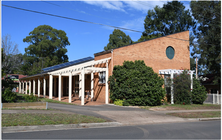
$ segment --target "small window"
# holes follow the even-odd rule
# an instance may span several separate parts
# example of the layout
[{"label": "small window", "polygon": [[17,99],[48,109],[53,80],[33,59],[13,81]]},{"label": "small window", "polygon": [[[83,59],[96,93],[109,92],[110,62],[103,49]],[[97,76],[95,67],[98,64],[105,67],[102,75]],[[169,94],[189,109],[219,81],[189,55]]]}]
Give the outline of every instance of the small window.
[{"label": "small window", "polygon": [[167,46],[166,53],[166,54],[169,59],[173,59],[175,52],[173,47],[169,46],[168,48]]},{"label": "small window", "polygon": [[105,84],[106,80],[105,78],[106,76],[106,72],[104,70],[103,72],[99,72],[99,84]]}]

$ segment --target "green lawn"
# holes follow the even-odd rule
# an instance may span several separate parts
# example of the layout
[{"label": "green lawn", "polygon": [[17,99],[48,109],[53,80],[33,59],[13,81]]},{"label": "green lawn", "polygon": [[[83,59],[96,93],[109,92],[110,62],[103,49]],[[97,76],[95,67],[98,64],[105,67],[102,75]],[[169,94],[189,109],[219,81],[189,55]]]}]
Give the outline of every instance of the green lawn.
[{"label": "green lawn", "polygon": [[44,102],[57,103],[63,104],[76,105],[76,104],[69,103],[65,102],[63,102],[51,99],[45,98],[40,98],[40,101]]},{"label": "green lawn", "polygon": [[18,97],[19,96],[23,96],[27,94],[24,94],[16,93]]},{"label": "green lawn", "polygon": [[2,108],[2,110],[56,110],[58,109],[47,108],[49,109],[45,109],[31,108]]},{"label": "green lawn", "polygon": [[[65,102],[55,100],[51,99],[45,98],[40,97],[39,100],[39,101],[44,102],[57,103],[63,104],[76,105],[74,104],[73,104]],[[23,99],[24,101],[23,96],[27,94],[22,94],[16,93],[19,100],[16,102],[24,102]]]},{"label": "green lawn", "polygon": [[153,106],[147,106],[141,107],[142,109],[153,110],[190,110],[205,109],[221,109],[221,105],[209,104],[205,104],[201,105],[197,104],[187,105],[174,104],[172,105],[167,105],[155,106],[151,107]]},{"label": "green lawn", "polygon": [[167,115],[171,115],[173,116],[185,118],[210,118],[217,117],[221,117],[221,112],[219,111],[207,111],[205,112],[188,112],[174,113],[167,113]]},{"label": "green lawn", "polygon": [[11,126],[22,126],[41,125],[46,125],[65,124],[70,124],[89,123],[98,123],[105,122],[107,121],[103,119],[90,116],[81,115],[77,114],[65,114],[61,113],[53,114],[30,114],[32,113],[26,114],[20,113],[18,114],[14,113],[12,114],[2,114],[2,127]]}]

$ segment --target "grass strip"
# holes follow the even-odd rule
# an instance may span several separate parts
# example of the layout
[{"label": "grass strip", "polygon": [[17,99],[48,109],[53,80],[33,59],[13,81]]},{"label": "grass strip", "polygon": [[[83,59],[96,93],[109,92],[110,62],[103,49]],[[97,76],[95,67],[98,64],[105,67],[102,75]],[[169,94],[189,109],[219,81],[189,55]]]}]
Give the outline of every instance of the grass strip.
[{"label": "grass strip", "polygon": [[[57,103],[64,104],[73,105],[77,105],[75,104],[69,103],[55,100],[41,97],[39,97],[39,101],[44,102]],[[17,93],[17,95],[19,99],[19,100],[16,101],[19,102],[27,102],[25,101],[24,101],[23,96],[27,95],[25,94],[21,94]]]},{"label": "grass strip", "polygon": [[55,110],[57,109],[47,108],[49,109],[45,109],[31,108],[2,108],[2,110]]},{"label": "grass strip", "polygon": [[73,105],[77,105],[75,104],[69,103],[55,100],[46,98],[40,98],[39,97],[40,101],[44,102],[57,103],[64,104]]},{"label": "grass strip", "polygon": [[148,109],[147,110],[158,108],[159,109],[161,108],[165,110],[191,110],[206,109],[221,109],[221,105],[209,104],[205,104],[201,105],[197,104],[186,105],[174,104],[172,105],[168,105],[154,106],[155,107],[149,106],[144,106],[140,108],[144,109]]},{"label": "grass strip", "polygon": [[24,96],[28,94],[26,94],[16,93],[18,97],[19,96]]},{"label": "grass strip", "polygon": [[174,113],[167,113],[167,115],[168,115],[184,118],[210,118],[217,117],[221,117],[221,112],[219,111],[208,111],[204,112],[188,112]]},{"label": "grass strip", "polygon": [[52,114],[39,114],[29,113],[25,114],[21,113],[14,113],[12,114],[2,114],[2,127],[13,126],[23,126],[42,125],[47,125],[66,124],[70,124],[89,123],[97,123],[106,122],[106,120],[99,118],[94,117],[92,116],[88,116],[76,114],[64,114],[60,113]]}]

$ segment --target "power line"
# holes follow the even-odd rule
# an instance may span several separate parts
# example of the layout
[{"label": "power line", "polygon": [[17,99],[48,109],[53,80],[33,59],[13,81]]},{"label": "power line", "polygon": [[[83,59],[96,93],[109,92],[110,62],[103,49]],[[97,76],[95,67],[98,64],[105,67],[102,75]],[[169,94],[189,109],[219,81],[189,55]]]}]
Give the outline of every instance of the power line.
[{"label": "power line", "polygon": [[8,7],[20,10],[27,11],[35,13],[44,14],[42,15],[47,15],[51,16],[56,17],[67,19],[74,20],[76,21],[88,23],[95,24],[103,26],[105,26],[119,29],[126,30],[134,32],[144,33],[141,31],[139,31],[125,28],[121,27],[114,26],[98,23],[92,22],[78,19],[67,17],[56,15],[42,12],[31,10],[21,8],[17,7],[15,7],[7,5],[2,4],[2,6]]},{"label": "power line", "polygon": [[[2,4],[2,6],[4,6],[16,9],[30,12],[37,13],[45,15],[49,15],[50,16],[62,18],[67,19],[78,21],[87,23],[96,24],[98,25],[110,27],[124,30],[130,30],[128,31],[143,33],[142,31],[139,31],[125,28],[113,26],[99,23],[92,22],[78,19],[66,17],[52,14],[42,12],[31,10],[21,8],[17,7],[15,7],[7,5]],[[175,39],[185,41],[190,41],[188,40],[187,40],[176,38],[164,36],[163,37]]]},{"label": "power line", "polygon": [[84,12],[82,12],[78,10],[72,9],[74,8],[70,8],[63,6],[61,6],[57,4],[53,3],[43,0],[40,0],[43,2],[56,6],[67,9],[78,12],[84,14],[92,16],[99,18],[113,21],[117,21],[118,20],[114,20],[102,17],[95,15]]}]

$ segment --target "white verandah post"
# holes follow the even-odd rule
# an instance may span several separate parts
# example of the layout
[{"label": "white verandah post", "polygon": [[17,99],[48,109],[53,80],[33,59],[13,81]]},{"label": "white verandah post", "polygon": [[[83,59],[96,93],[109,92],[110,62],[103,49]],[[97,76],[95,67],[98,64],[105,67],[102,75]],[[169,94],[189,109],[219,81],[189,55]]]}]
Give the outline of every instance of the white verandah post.
[{"label": "white verandah post", "polygon": [[46,91],[46,81],[45,76],[43,82],[44,86],[43,89],[44,87],[43,92],[44,92],[43,95],[44,93],[44,97],[45,99]]},{"label": "white verandah post", "polygon": [[82,91],[81,93],[82,90],[82,84],[81,79],[82,81],[82,75],[81,77],[82,74],[80,72],[79,77],[79,99],[81,96]]},{"label": "white verandah post", "polygon": [[80,90],[82,91],[81,94],[81,105],[84,105],[84,101],[85,91],[85,71],[84,66],[81,73],[82,76],[81,77],[82,88],[81,86],[82,89]]},{"label": "white verandah post", "polygon": [[38,77],[38,97],[40,97],[40,79]]},{"label": "white verandah post", "polygon": [[108,94],[108,59],[106,62],[106,79],[105,77],[106,82],[105,89],[106,89],[105,98],[105,104],[108,104],[109,103],[108,100],[109,97],[108,96],[109,92]]},{"label": "white verandah post", "polygon": [[25,84],[23,80],[22,84],[23,82],[23,95],[25,90],[24,87]]},{"label": "white verandah post", "polygon": [[72,73],[70,71],[69,76],[69,103],[71,103],[71,99],[72,91]]},{"label": "white verandah post", "polygon": [[59,83],[58,87],[59,97],[59,101],[61,101],[61,74],[59,74]]},{"label": "white verandah post", "polygon": [[35,95],[35,79],[33,79],[33,95]]},{"label": "white verandah post", "polygon": [[29,95],[31,95],[31,79],[29,82]]},{"label": "white verandah post", "polygon": [[19,93],[21,93],[21,81],[19,81]]},{"label": "white verandah post", "polygon": [[52,91],[53,93],[52,89],[53,90],[52,86],[53,88],[53,76],[51,74],[49,77],[49,99],[52,99]]},{"label": "white verandah post", "polygon": [[93,101],[94,91],[94,73],[92,71],[91,76],[91,101]]}]

